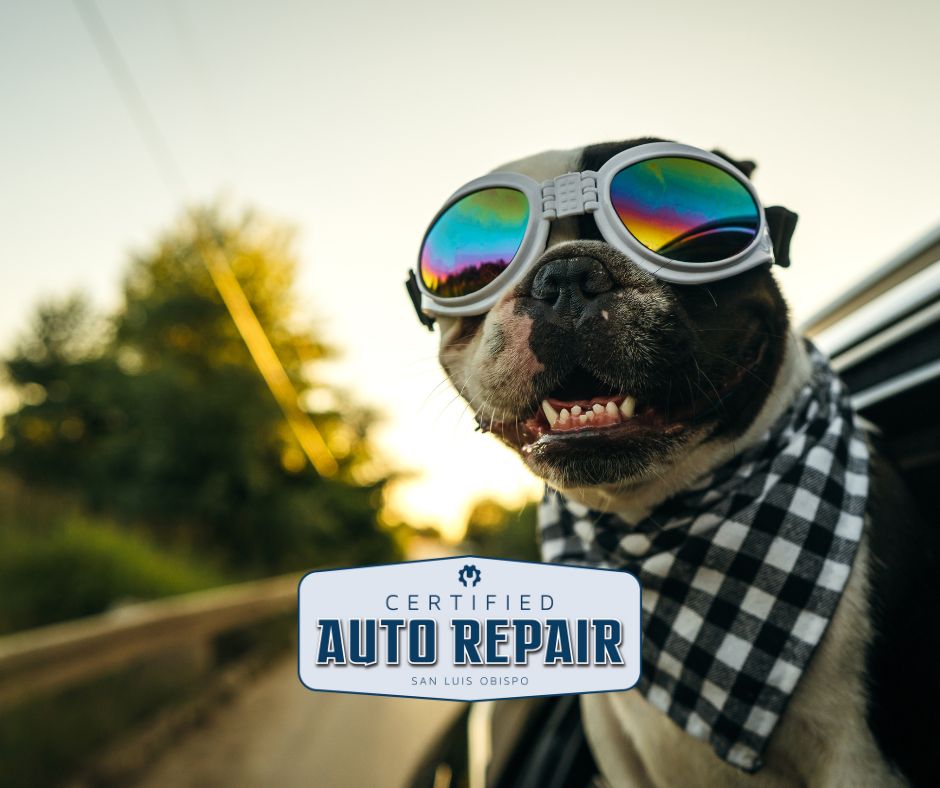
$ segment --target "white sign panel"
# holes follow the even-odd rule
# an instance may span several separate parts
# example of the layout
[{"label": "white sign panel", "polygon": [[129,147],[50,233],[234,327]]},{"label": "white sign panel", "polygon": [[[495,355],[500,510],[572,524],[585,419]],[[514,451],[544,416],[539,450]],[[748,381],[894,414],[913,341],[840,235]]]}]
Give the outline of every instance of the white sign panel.
[{"label": "white sign panel", "polygon": [[640,674],[641,609],[639,583],[631,574],[616,571],[467,556],[380,566],[311,572],[302,579],[299,589],[299,676],[304,685],[314,690],[454,700],[476,700],[625,690],[635,686]]}]

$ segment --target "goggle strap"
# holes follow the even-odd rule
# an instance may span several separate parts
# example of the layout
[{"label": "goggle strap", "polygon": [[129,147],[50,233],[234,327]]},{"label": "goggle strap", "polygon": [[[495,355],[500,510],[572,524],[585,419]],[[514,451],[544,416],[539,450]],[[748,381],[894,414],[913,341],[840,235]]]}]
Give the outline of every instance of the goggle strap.
[{"label": "goggle strap", "polygon": [[773,249],[775,263],[783,267],[789,267],[790,263],[789,250],[790,243],[799,215],[782,206],[771,206],[764,209],[765,215]]},{"label": "goggle strap", "polygon": [[405,283],[406,288],[420,322],[427,327],[429,331],[433,331],[433,327],[435,323],[435,319],[424,313],[421,308],[422,296],[414,270],[409,270],[408,274],[408,278]]}]

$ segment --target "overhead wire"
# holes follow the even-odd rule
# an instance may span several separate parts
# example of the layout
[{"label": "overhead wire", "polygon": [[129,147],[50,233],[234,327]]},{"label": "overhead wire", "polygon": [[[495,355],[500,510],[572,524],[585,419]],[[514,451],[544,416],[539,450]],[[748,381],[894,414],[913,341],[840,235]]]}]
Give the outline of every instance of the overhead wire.
[{"label": "overhead wire", "polygon": [[[224,249],[193,222],[194,234],[200,255],[223,302],[262,377],[281,410],[302,451],[319,475],[331,478],[338,470],[338,464],[322,435],[307,412],[301,407],[298,393],[232,269]],[[116,40],[94,0],[73,0],[85,28],[152,160],[172,197],[185,203],[190,193],[186,179],[154,115],[151,111]]]}]

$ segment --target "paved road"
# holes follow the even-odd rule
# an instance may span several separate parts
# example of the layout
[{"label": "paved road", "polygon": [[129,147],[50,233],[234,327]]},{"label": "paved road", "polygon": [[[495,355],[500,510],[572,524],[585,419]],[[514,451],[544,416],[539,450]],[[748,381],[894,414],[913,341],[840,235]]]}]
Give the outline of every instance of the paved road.
[{"label": "paved road", "polygon": [[171,749],[148,772],[137,788],[214,788],[320,786],[335,788],[369,786],[394,788],[404,785],[429,744],[462,709],[458,703],[308,692],[298,681],[295,660],[287,659],[246,688],[234,701],[220,708],[209,721]]}]

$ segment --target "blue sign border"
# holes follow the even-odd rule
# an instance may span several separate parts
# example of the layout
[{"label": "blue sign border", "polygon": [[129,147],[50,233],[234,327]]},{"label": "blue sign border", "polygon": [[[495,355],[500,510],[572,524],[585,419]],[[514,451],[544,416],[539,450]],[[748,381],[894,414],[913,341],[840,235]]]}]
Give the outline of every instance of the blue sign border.
[{"label": "blue sign border", "polygon": [[[560,697],[574,695],[601,694],[628,691],[636,687],[643,675],[643,609],[642,605],[643,587],[638,578],[630,572],[623,570],[608,568],[503,558],[469,554],[417,560],[344,567],[317,569],[306,572],[299,580],[297,591],[297,620],[298,624],[297,673],[299,683],[308,691],[322,693],[397,698],[464,703],[470,703],[533,698]],[[300,654],[300,589],[303,582],[308,576],[325,572],[333,572],[384,567],[401,566],[433,562],[460,560],[479,559],[490,561],[602,572],[612,572],[631,576],[637,583],[639,591],[640,649],[641,656],[637,681],[629,687],[605,690],[592,690],[581,692],[565,692],[534,695],[500,696],[484,698],[448,698],[433,696],[396,694],[315,688],[305,683],[301,675]]]}]

